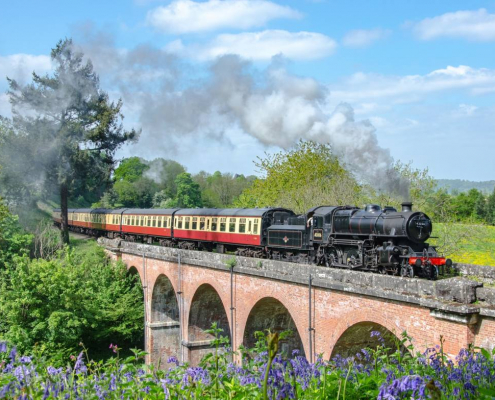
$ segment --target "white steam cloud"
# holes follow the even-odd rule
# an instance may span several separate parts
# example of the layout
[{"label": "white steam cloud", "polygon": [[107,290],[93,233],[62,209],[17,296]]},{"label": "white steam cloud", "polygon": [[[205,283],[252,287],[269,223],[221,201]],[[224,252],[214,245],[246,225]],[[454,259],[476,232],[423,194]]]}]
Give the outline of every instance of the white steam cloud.
[{"label": "white steam cloud", "polygon": [[234,55],[226,55],[218,58],[210,66],[206,74],[198,71],[177,57],[160,50],[144,46],[131,51],[117,51],[109,41],[97,39],[83,45],[84,52],[94,61],[96,71],[111,77],[111,84],[117,86],[126,106],[138,114],[143,134],[154,139],[155,144],[171,151],[186,137],[210,135],[211,140],[229,140],[223,134],[231,128],[239,128],[264,144],[287,149],[294,145],[301,139],[310,140],[331,145],[333,150],[362,181],[369,183],[378,189],[407,196],[408,182],[401,179],[393,169],[394,161],[388,150],[378,144],[374,126],[368,120],[356,121],[352,106],[343,102],[333,110],[327,110],[327,100],[330,95],[324,86],[313,79],[297,77],[288,73],[280,59],[276,57],[267,69],[262,71],[255,69],[252,64]]}]

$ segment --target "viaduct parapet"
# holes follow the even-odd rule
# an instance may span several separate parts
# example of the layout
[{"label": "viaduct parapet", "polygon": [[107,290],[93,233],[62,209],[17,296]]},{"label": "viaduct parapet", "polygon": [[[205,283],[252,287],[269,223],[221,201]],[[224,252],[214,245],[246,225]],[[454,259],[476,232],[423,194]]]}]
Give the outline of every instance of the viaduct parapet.
[{"label": "viaduct parapet", "polygon": [[[495,343],[495,289],[465,277],[458,277],[435,281],[405,278],[237,256],[232,270],[229,265],[234,257],[223,254],[184,250],[100,238],[99,243],[104,246],[112,258],[122,260],[131,272],[139,274],[145,297],[145,349],[149,354],[147,361],[165,367],[171,355],[195,365],[211,348],[212,336],[207,331],[215,321],[225,336],[229,336],[234,349],[238,349],[240,345],[251,346],[255,343],[254,332],[266,330],[291,330],[294,334],[282,343],[282,350],[288,353],[297,350],[311,360],[319,353],[327,360],[337,354],[344,356],[376,342],[369,334],[377,330],[387,337],[392,334],[398,337],[405,331],[412,337],[415,348],[420,351],[440,343],[440,335],[445,339],[444,349],[451,357],[470,344],[491,349]],[[484,284],[490,279],[491,272],[485,269]]]}]

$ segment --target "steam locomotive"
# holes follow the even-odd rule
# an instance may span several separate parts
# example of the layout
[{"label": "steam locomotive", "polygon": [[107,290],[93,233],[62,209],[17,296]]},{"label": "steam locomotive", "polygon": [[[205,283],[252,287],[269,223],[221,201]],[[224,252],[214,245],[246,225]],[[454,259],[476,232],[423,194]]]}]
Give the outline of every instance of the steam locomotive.
[{"label": "steam locomotive", "polygon": [[[382,208],[377,205],[371,204],[362,209],[352,206],[316,206],[303,215],[296,215],[292,210],[282,208],[229,209],[69,209],[68,218],[69,230],[96,236],[119,237],[129,241],[141,241],[185,249],[223,252],[233,252],[237,255],[305,263],[413,277],[417,276],[435,280],[445,267],[450,268],[453,262],[439,255],[434,247],[426,243],[432,232],[432,222],[426,214],[412,210],[412,203],[404,202],[400,212],[391,207]],[[54,222],[57,227],[61,224],[60,208],[53,211]]]}]

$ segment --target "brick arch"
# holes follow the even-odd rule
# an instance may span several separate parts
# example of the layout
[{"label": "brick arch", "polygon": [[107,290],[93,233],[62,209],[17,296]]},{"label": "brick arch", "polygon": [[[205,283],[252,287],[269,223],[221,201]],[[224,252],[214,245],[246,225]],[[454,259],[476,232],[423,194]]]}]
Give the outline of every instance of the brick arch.
[{"label": "brick arch", "polygon": [[[226,313],[229,327],[231,326],[230,313],[226,311],[230,310],[230,277],[220,282],[221,277],[213,275],[202,276],[202,277],[196,281],[189,281],[185,290],[185,302],[190,305],[188,315],[189,313],[188,320],[189,320],[191,311],[190,309],[193,303],[194,298],[201,287],[206,285],[211,287],[217,294]],[[224,335],[230,335],[230,327],[229,330],[224,333]]]},{"label": "brick arch", "polygon": [[218,328],[223,331],[219,335],[231,338],[231,334],[226,309],[218,292],[210,283],[202,283],[196,290],[192,299],[189,310],[188,327],[188,336],[189,360],[192,365],[197,365],[203,356],[211,351],[211,341],[215,338],[214,334],[205,332],[211,328],[213,323],[216,323]]},{"label": "brick arch", "polygon": [[164,274],[160,274],[154,282],[151,296],[150,311],[150,345],[152,362],[158,364],[165,365],[170,356],[179,357],[180,347],[180,319],[179,310],[176,292],[170,279]]},{"label": "brick arch", "polygon": [[[360,346],[362,347],[373,346],[377,340],[370,337],[371,331],[380,331],[382,334],[387,333],[399,337],[403,330],[396,326],[388,319],[381,315],[375,314],[370,318],[370,311],[353,311],[342,316],[340,321],[335,327],[330,338],[330,342],[327,348],[327,357],[331,358],[336,355],[339,348],[346,340],[346,334],[352,334],[363,335],[356,344],[356,348]],[[344,354],[346,356],[352,353],[352,349]]]},{"label": "brick arch", "polygon": [[265,331],[269,329],[273,332],[279,332],[287,330],[291,330],[293,334],[289,338],[284,340],[279,346],[279,350],[289,356],[291,356],[293,350],[299,350],[301,355],[305,354],[304,346],[301,337],[300,332],[290,310],[279,300],[273,297],[263,297],[252,307],[250,311],[244,326],[243,339],[243,345],[251,349],[256,341],[254,334],[257,331]]},{"label": "brick arch", "polygon": [[143,285],[143,278],[141,275],[140,269],[132,265],[127,268],[127,274],[132,275],[137,275],[142,288]]}]

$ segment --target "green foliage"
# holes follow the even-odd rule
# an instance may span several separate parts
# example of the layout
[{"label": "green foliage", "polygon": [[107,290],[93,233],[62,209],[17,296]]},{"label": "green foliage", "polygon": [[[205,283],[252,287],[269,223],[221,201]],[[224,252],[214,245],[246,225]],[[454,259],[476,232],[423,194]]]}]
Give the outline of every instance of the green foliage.
[{"label": "green foliage", "polygon": [[244,190],[252,184],[256,178],[253,176],[246,177],[243,175],[234,175],[230,173],[221,173],[220,171],[210,174],[204,171],[201,171],[192,178],[199,184],[202,194],[203,203],[206,207],[223,208],[231,206]]},{"label": "green foliage", "polygon": [[1,274],[0,293],[0,337],[17,345],[21,351],[26,351],[35,345],[62,361],[75,352],[80,342],[90,343],[93,350],[100,351],[114,341],[130,344],[141,338],[143,327],[143,297],[142,290],[133,276],[127,274],[126,268],[123,264],[110,262],[106,257],[103,249],[94,244],[81,250],[66,248],[50,260],[39,259],[31,260],[27,257],[17,257],[14,265],[10,264]]},{"label": "green foliage", "polygon": [[192,180],[191,174],[187,173],[183,173],[178,175],[175,181],[177,188],[177,195],[175,199],[175,206],[179,207],[190,208],[201,207],[203,206],[200,189],[198,184]]},{"label": "green foliage", "polygon": [[185,168],[178,162],[161,158],[157,158],[148,163],[150,168],[146,175],[158,183],[161,190],[163,190],[168,198],[174,198],[177,194],[177,189],[176,178],[182,173],[186,172]]},{"label": "green foliage", "polygon": [[[60,194],[60,202],[63,215],[67,212],[69,193],[76,197],[88,193],[97,193],[94,201],[102,195],[105,184],[109,181],[115,151],[124,143],[135,138],[137,134],[134,130],[125,131],[121,123],[123,117],[121,113],[122,102],[110,102],[108,95],[100,89],[98,77],[90,61],[84,62],[84,54],[75,49],[71,40],[67,39],[58,43],[50,54],[55,67],[54,75],[40,76],[33,72],[33,82],[24,86],[8,78],[10,89],[8,93],[13,107],[13,120],[20,143],[17,155],[30,165],[33,176],[29,178],[46,183]],[[68,244],[68,230],[64,223],[62,233],[64,242]]]},{"label": "green foliage", "polygon": [[234,256],[227,260],[225,264],[229,269],[233,269],[237,264],[237,260],[235,256]]},{"label": "green foliage", "polygon": [[11,214],[0,198],[0,271],[5,269],[7,267],[13,265],[13,261],[20,256],[28,256],[33,240],[33,236],[24,231],[18,222],[18,216]]},{"label": "green foliage", "polygon": [[277,206],[290,208],[297,213],[303,213],[313,206],[325,204],[349,204],[356,203],[360,192],[360,188],[353,176],[342,166],[337,157],[333,155],[329,146],[310,141],[300,141],[296,147],[286,152],[280,152],[259,160],[256,165],[262,175],[262,179],[257,179],[252,186],[247,188],[235,202],[238,207],[254,207]]},{"label": "green foliage", "polygon": [[82,393],[84,398],[129,399],[234,399],[241,400],[286,399],[352,400],[369,399],[492,399],[495,394],[494,376],[495,360],[495,350],[471,347],[462,350],[453,363],[444,352],[445,341],[440,336],[440,345],[429,349],[424,353],[416,352],[406,332],[394,340],[394,345],[388,348],[380,335],[380,345],[370,348],[364,348],[354,355],[345,359],[338,356],[330,361],[324,361],[320,356],[313,365],[301,356],[286,358],[277,353],[282,334],[275,333],[261,334],[255,349],[251,349],[252,357],[244,359],[242,366],[229,362],[233,354],[227,349],[228,339],[220,335],[220,330],[215,323],[212,328],[206,332],[213,335],[213,351],[205,356],[197,367],[192,368],[187,364],[180,364],[174,356],[169,359],[170,368],[160,370],[151,365],[143,365],[145,353],[133,348],[131,357],[121,358],[121,347],[111,344],[110,349],[116,355],[104,362],[91,360],[86,347],[64,368],[56,369],[51,366],[36,352],[30,357],[19,357],[12,348],[0,342],[0,364],[6,367],[0,371],[0,394],[5,398],[18,398],[27,393],[33,398],[65,399]]},{"label": "green foliage", "polygon": [[153,196],[157,189],[157,184],[149,178],[141,177],[136,182],[122,181],[117,181],[114,186],[113,189],[116,195],[116,203],[118,206],[144,208],[150,208],[153,203]]},{"label": "green foliage", "polygon": [[122,160],[119,165],[115,170],[114,174],[114,178],[117,182],[122,181],[131,182],[135,182],[144,175],[142,174],[150,168],[148,164],[145,161],[138,157],[131,157]]}]

